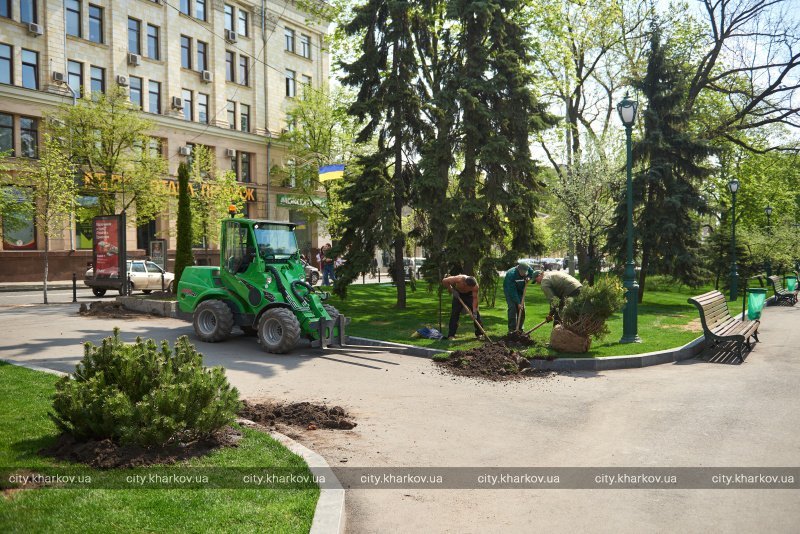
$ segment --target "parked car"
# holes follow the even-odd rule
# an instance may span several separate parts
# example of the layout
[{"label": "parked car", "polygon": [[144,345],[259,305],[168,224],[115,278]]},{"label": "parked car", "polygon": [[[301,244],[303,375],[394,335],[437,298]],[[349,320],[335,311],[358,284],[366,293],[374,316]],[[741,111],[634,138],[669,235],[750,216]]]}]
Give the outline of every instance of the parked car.
[{"label": "parked car", "polygon": [[[162,289],[162,272],[163,274],[163,289],[172,292],[174,285],[174,273],[167,272],[151,261],[141,260],[129,260],[126,262],[127,268],[127,274],[131,282],[131,291],[140,290],[146,294]],[[126,290],[117,276],[101,276],[94,279],[94,268],[89,268],[85,273],[84,284],[91,288],[94,295],[101,298],[110,289],[117,289],[123,295]]]},{"label": "parked car", "polygon": [[415,271],[417,279],[422,279],[421,269],[424,264],[426,260],[426,258],[422,257],[415,257],[414,260],[415,267]]},{"label": "parked car", "polygon": [[304,260],[303,261],[305,272],[306,281],[313,286],[319,282],[320,278],[320,271],[308,262]]}]

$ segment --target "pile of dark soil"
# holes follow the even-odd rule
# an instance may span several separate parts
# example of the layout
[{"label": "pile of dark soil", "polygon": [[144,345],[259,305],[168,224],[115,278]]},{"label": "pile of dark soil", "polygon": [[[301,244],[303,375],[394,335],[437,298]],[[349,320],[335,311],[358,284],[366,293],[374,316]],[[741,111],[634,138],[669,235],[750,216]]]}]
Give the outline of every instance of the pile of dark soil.
[{"label": "pile of dark soil", "polygon": [[266,426],[274,426],[278,423],[306,428],[312,430],[319,428],[340,429],[348,430],[353,428],[357,425],[343,408],[337,406],[331,407],[324,405],[306,402],[294,403],[270,403],[256,404],[244,401],[244,406],[239,412],[240,416]]},{"label": "pile of dark soil", "polygon": [[464,351],[454,351],[447,360],[435,362],[448,372],[460,376],[482,378],[490,380],[508,380],[535,376],[544,377],[553,375],[552,371],[540,371],[531,369],[529,360],[503,342],[499,341],[494,343],[488,343],[483,346]]},{"label": "pile of dark soil", "polygon": [[143,315],[142,313],[124,308],[122,304],[115,301],[94,301],[87,306],[85,302],[81,304],[79,312],[80,316],[93,317],[116,318],[123,318]]},{"label": "pile of dark soil", "polygon": [[541,344],[527,335],[520,331],[513,331],[498,339],[498,341],[503,343],[509,347],[524,347],[541,346]]},{"label": "pile of dark soil", "polygon": [[209,439],[173,444],[160,448],[144,448],[137,445],[120,445],[109,439],[78,442],[70,435],[62,433],[54,445],[39,451],[40,456],[54,457],[63,460],[82,463],[99,469],[128,468],[160,464],[171,464],[175,462],[205,455],[218,448],[236,446],[242,436],[240,432],[228,426]]}]

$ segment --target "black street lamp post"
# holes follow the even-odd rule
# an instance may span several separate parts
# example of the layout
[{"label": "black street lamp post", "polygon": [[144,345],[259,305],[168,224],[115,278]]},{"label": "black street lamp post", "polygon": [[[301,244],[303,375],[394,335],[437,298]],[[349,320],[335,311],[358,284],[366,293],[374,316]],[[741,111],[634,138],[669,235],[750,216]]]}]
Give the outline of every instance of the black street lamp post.
[{"label": "black street lamp post", "polygon": [[626,289],[626,303],[623,313],[623,335],[619,343],[626,343],[641,342],[638,333],[638,301],[639,287],[636,279],[633,249],[633,203],[632,180],[632,127],[635,122],[638,105],[638,102],[631,100],[627,94],[617,106],[618,113],[626,131],[626,147],[627,195],[627,259],[624,274],[623,284]]},{"label": "black street lamp post", "polygon": [[[765,214],[767,219],[767,235],[771,238],[771,228],[770,219],[773,212],[773,208],[768,204],[764,209]],[[767,276],[771,276],[772,274],[771,265],[771,261],[768,257],[765,262],[765,268]]]},{"label": "black street lamp post", "polygon": [[736,195],[740,185],[738,180],[734,179],[728,183],[728,187],[732,195],[732,227],[731,250],[731,273],[730,296],[730,301],[735,301],[738,297],[738,278],[736,256],[736,236],[735,232],[736,222]]}]

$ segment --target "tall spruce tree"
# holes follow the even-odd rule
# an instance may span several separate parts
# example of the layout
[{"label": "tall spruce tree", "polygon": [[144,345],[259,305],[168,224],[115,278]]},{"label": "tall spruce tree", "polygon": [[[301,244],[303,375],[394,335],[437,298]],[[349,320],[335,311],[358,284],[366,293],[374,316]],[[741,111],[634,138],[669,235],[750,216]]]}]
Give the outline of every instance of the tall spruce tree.
[{"label": "tall spruce tree", "polygon": [[358,95],[348,112],[366,124],[357,137],[360,143],[377,137],[377,151],[358,160],[359,173],[350,177],[342,191],[342,200],[349,205],[343,212],[344,228],[337,250],[342,251],[347,261],[339,271],[334,290],[341,295],[346,294],[346,288],[360,273],[368,271],[376,247],[393,248],[393,277],[397,284],[397,308],[406,307],[406,290],[403,273],[403,260],[406,236],[402,226],[402,212],[409,202],[411,185],[419,174],[415,161],[422,131],[425,126],[420,117],[420,103],[417,89],[418,67],[411,28],[414,4],[401,0],[370,0],[354,9],[353,19],[344,27],[348,36],[361,36],[363,54],[353,62],[343,64],[343,83],[358,89]]},{"label": "tall spruce tree", "polygon": [[[690,117],[684,106],[688,88],[687,75],[679,62],[661,42],[662,32],[657,26],[652,33],[646,75],[634,85],[645,97],[648,105],[643,114],[645,131],[643,139],[635,143],[633,149],[633,162],[643,169],[634,178],[635,237],[641,252],[641,263],[639,301],[643,298],[647,273],[668,275],[692,286],[700,282],[702,274],[698,251],[700,235],[697,215],[706,212],[706,203],[699,190],[700,181],[712,172],[702,164],[713,152],[713,148],[693,135],[690,129]],[[615,254],[620,265],[624,263],[627,214],[624,195],[621,197],[615,213],[613,228],[609,236],[609,247]]]},{"label": "tall spruce tree", "polygon": [[458,178],[453,224],[454,230],[449,233],[450,249],[461,257],[464,273],[475,273],[481,259],[489,255],[493,244],[501,242],[510,236],[510,256],[535,252],[539,247],[533,228],[539,183],[536,179],[536,166],[531,156],[529,145],[529,134],[551,127],[556,122],[532,93],[535,78],[529,69],[531,43],[521,23],[524,4],[516,0],[451,0],[448,13],[460,26],[459,44],[464,54],[464,60],[456,76],[462,118],[460,142],[463,150],[464,167]]}]

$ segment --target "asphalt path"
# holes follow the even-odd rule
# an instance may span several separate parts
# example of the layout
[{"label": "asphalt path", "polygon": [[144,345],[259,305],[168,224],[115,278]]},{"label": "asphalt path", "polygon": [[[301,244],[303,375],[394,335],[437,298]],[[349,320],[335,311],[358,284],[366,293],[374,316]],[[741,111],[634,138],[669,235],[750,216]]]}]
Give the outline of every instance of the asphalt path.
[{"label": "asphalt path", "polygon": [[[324,351],[301,349],[284,356],[263,353],[254,338],[238,335],[221,344],[197,344],[208,365],[222,365],[245,399],[323,402],[342,406],[353,414],[359,425],[351,431],[295,430],[294,437],[322,454],[333,467],[600,467],[619,468],[800,466],[800,349],[799,308],[766,308],[761,330],[762,341],[741,365],[723,351],[708,351],[700,358],[669,365],[594,373],[573,373],[508,383],[483,382],[441,374],[430,360],[357,346]],[[354,532],[722,532],[796,532],[800,519],[800,489],[598,489],[360,489],[347,491],[347,531]],[[190,324],[172,319],[98,319],[78,317],[76,304],[49,305],[13,304],[6,293],[0,297],[0,357],[69,372],[80,358],[83,340],[100,341],[117,325],[129,341],[138,335],[173,341],[182,334],[195,340]]]}]

